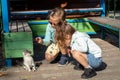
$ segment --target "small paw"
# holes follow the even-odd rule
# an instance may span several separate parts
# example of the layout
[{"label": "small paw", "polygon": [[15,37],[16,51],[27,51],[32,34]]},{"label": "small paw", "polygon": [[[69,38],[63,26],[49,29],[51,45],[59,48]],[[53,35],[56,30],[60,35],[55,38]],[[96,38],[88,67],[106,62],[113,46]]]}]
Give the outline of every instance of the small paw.
[{"label": "small paw", "polygon": [[27,70],[30,72],[31,72],[31,70]]},{"label": "small paw", "polygon": [[36,68],[33,68],[32,71],[36,71]]}]

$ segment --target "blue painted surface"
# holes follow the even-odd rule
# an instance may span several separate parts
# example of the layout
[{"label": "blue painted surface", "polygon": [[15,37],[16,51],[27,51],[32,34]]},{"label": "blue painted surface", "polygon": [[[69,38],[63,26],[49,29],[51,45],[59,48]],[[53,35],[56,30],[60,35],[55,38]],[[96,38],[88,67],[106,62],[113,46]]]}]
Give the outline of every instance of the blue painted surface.
[{"label": "blue painted surface", "polygon": [[97,22],[89,20],[89,22],[94,23],[92,24],[96,24],[103,27],[116,31],[120,31],[119,30],[118,28],[115,28],[108,24],[104,24]]},{"label": "blue painted surface", "polygon": [[[108,24],[104,24],[97,22],[89,20],[89,22],[94,23],[92,24],[96,24],[100,26],[101,26],[101,38],[104,39],[105,39],[105,35],[104,28],[107,28],[118,32],[119,33],[118,36],[119,42],[118,40],[119,44],[118,42],[119,46],[118,45],[120,51],[120,29],[112,27],[112,25]],[[118,25],[117,23],[116,25]]]},{"label": "blue painted surface", "polygon": [[[79,13],[94,12],[101,12],[101,17],[105,17],[105,1],[104,0],[100,0],[100,7],[98,8],[90,8],[76,9],[65,9],[65,11],[67,14],[76,13],[76,12]],[[47,14],[51,11],[49,10],[41,10],[39,11],[15,11],[11,12],[11,15],[36,15],[34,14],[39,15],[49,15]]]},{"label": "blue painted surface", "polygon": [[65,9],[65,10],[68,14],[76,12],[80,13],[87,12],[95,12],[93,11],[98,12],[102,11],[103,8],[99,7],[101,8],[93,8],[81,9]]},{"label": "blue painted surface", "polygon": [[42,10],[40,11],[15,11],[11,12],[11,15],[23,15],[30,14],[28,15],[40,14],[45,15],[46,14],[47,15],[48,14],[48,10]]},{"label": "blue painted surface", "polygon": [[2,10],[2,16],[3,28],[4,33],[5,32],[9,32],[9,23],[8,10],[8,0],[1,0]]},{"label": "blue painted surface", "polygon": [[[50,10],[42,10],[40,11],[17,11],[11,12],[11,15],[32,15],[37,14],[48,15],[49,11]],[[65,11],[68,15],[69,14],[77,12],[79,13],[88,12],[95,12],[93,11],[98,12],[103,11],[103,8],[101,7],[99,8],[94,8],[80,9],[65,9]]]},{"label": "blue painted surface", "polygon": [[12,59],[6,59],[5,64],[6,62],[6,67],[11,67],[12,65]]},{"label": "blue painted surface", "polygon": [[100,6],[102,9],[101,17],[105,17],[105,12],[106,14],[105,9],[105,1],[104,0],[100,0]]},{"label": "blue painted surface", "polygon": [[[9,32],[9,20],[8,13],[10,13],[8,8],[8,4],[9,0],[1,0],[2,8],[2,16],[3,26],[4,32]],[[105,4],[104,0],[100,0],[100,6],[102,7],[98,8],[94,8],[80,9],[65,9],[65,10],[69,15],[69,13],[80,12],[80,13],[83,12],[90,12],[94,11],[97,12],[102,11],[102,12],[101,16],[104,17],[105,15]],[[16,12],[18,11],[12,12],[11,11],[11,15],[19,15],[32,14],[32,15],[37,14],[48,14],[49,10],[42,10],[40,11],[20,11]]]},{"label": "blue painted surface", "polygon": [[[90,20],[84,19],[67,19],[66,21],[70,23],[83,22],[88,22]],[[36,21],[32,20],[34,21],[28,21],[28,24],[33,24],[31,25],[40,24],[42,25],[43,24],[48,24],[48,23],[47,19],[46,21],[41,21],[43,20],[39,21],[35,20]]]},{"label": "blue painted surface", "polygon": [[[9,17],[8,12],[9,14],[8,10],[9,12],[8,5],[8,1],[10,0],[1,0],[2,10],[2,15],[3,29],[4,32],[9,32]],[[101,17],[105,17],[105,4],[104,0],[100,0],[100,6],[102,7],[98,8],[94,8],[82,9],[73,9],[75,10],[71,9],[65,10],[67,13],[82,12],[89,12],[93,11],[97,12],[102,11]],[[17,12],[11,12],[11,15],[18,15],[33,14],[48,14],[48,13],[47,9],[46,11],[29,11],[19,12],[21,11]],[[7,59],[6,62],[7,64],[5,65],[10,66],[12,65],[11,60],[12,59]],[[84,21],[82,22],[86,21],[84,20],[80,21],[82,20],[68,20],[68,22],[77,22],[75,21],[80,22]],[[110,28],[112,27],[108,25],[98,24],[101,26],[105,26],[109,28]],[[46,24],[49,22],[42,22],[39,24]],[[119,31],[119,39],[120,37],[120,29]],[[95,33],[87,33],[90,34],[97,34]],[[119,48],[120,46],[120,40],[119,42]],[[116,28],[111,28],[114,29],[116,30]],[[97,22],[92,22],[95,23]],[[34,24],[33,22],[32,24]]]}]

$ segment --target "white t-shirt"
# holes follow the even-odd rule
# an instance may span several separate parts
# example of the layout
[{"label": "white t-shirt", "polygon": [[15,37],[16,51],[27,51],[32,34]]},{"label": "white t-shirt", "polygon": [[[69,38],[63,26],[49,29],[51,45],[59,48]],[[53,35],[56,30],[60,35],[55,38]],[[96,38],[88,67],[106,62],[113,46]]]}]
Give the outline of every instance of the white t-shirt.
[{"label": "white t-shirt", "polygon": [[95,57],[98,58],[96,57],[101,57],[101,52],[102,54],[101,48],[91,39],[90,39],[89,35],[88,35],[85,33],[80,32],[76,31],[72,36],[72,40],[71,41],[70,46],[72,50],[76,50],[82,52],[87,52],[93,54],[94,54]]}]

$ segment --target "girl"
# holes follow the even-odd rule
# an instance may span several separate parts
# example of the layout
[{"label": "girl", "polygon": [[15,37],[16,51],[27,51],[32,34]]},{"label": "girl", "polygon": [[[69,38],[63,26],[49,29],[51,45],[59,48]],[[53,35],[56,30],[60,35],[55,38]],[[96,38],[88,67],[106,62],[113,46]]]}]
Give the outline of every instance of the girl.
[{"label": "girl", "polygon": [[[50,45],[51,43],[55,43],[54,36],[56,29],[55,31],[56,26],[60,26],[65,23],[66,23],[66,19],[65,21],[66,17],[66,14],[63,8],[57,7],[54,9],[53,9],[49,15],[49,21],[48,19],[49,22],[47,26],[46,31],[45,37],[43,40],[41,37],[37,37],[36,40],[39,44],[42,44],[48,46],[47,51],[46,49],[45,56],[46,60],[50,61],[50,62],[54,60],[59,52],[60,51],[62,54],[59,62],[57,63],[61,64],[58,66],[62,66],[65,65],[67,61],[67,57],[66,54],[67,54],[65,49],[61,47],[62,48],[58,47],[60,49],[60,50],[53,51],[55,50],[53,49],[55,45],[56,47],[55,48],[56,50],[57,48],[56,49],[57,46],[54,44]],[[55,54],[56,55],[52,55],[51,52]]]},{"label": "girl", "polygon": [[57,27],[56,29],[56,33],[55,38],[59,45],[64,47],[65,48],[69,48],[68,54],[69,53],[71,53],[74,59],[76,59],[84,68],[84,72],[81,76],[81,78],[88,78],[92,77],[96,75],[96,71],[94,69],[99,67],[100,66],[102,62],[101,53],[101,48],[94,42],[93,42],[87,34],[76,31],[71,25],[66,23],[67,24],[62,25],[62,27]]}]

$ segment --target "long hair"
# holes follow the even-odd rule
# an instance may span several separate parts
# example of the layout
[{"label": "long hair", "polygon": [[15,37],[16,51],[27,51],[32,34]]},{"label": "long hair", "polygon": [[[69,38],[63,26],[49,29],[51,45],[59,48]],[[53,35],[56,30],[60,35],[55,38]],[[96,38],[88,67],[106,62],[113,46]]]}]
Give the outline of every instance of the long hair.
[{"label": "long hair", "polygon": [[53,9],[50,13],[48,17],[50,20],[50,17],[55,18],[59,18],[60,22],[61,23],[65,21],[66,17],[66,13],[63,8],[59,7],[57,7]]},{"label": "long hair", "polygon": [[56,28],[55,39],[60,46],[62,47],[66,47],[65,42],[65,35],[69,35],[72,36],[75,31],[75,30],[70,24],[66,23],[65,24],[61,24],[63,25],[59,27],[58,25]]}]

